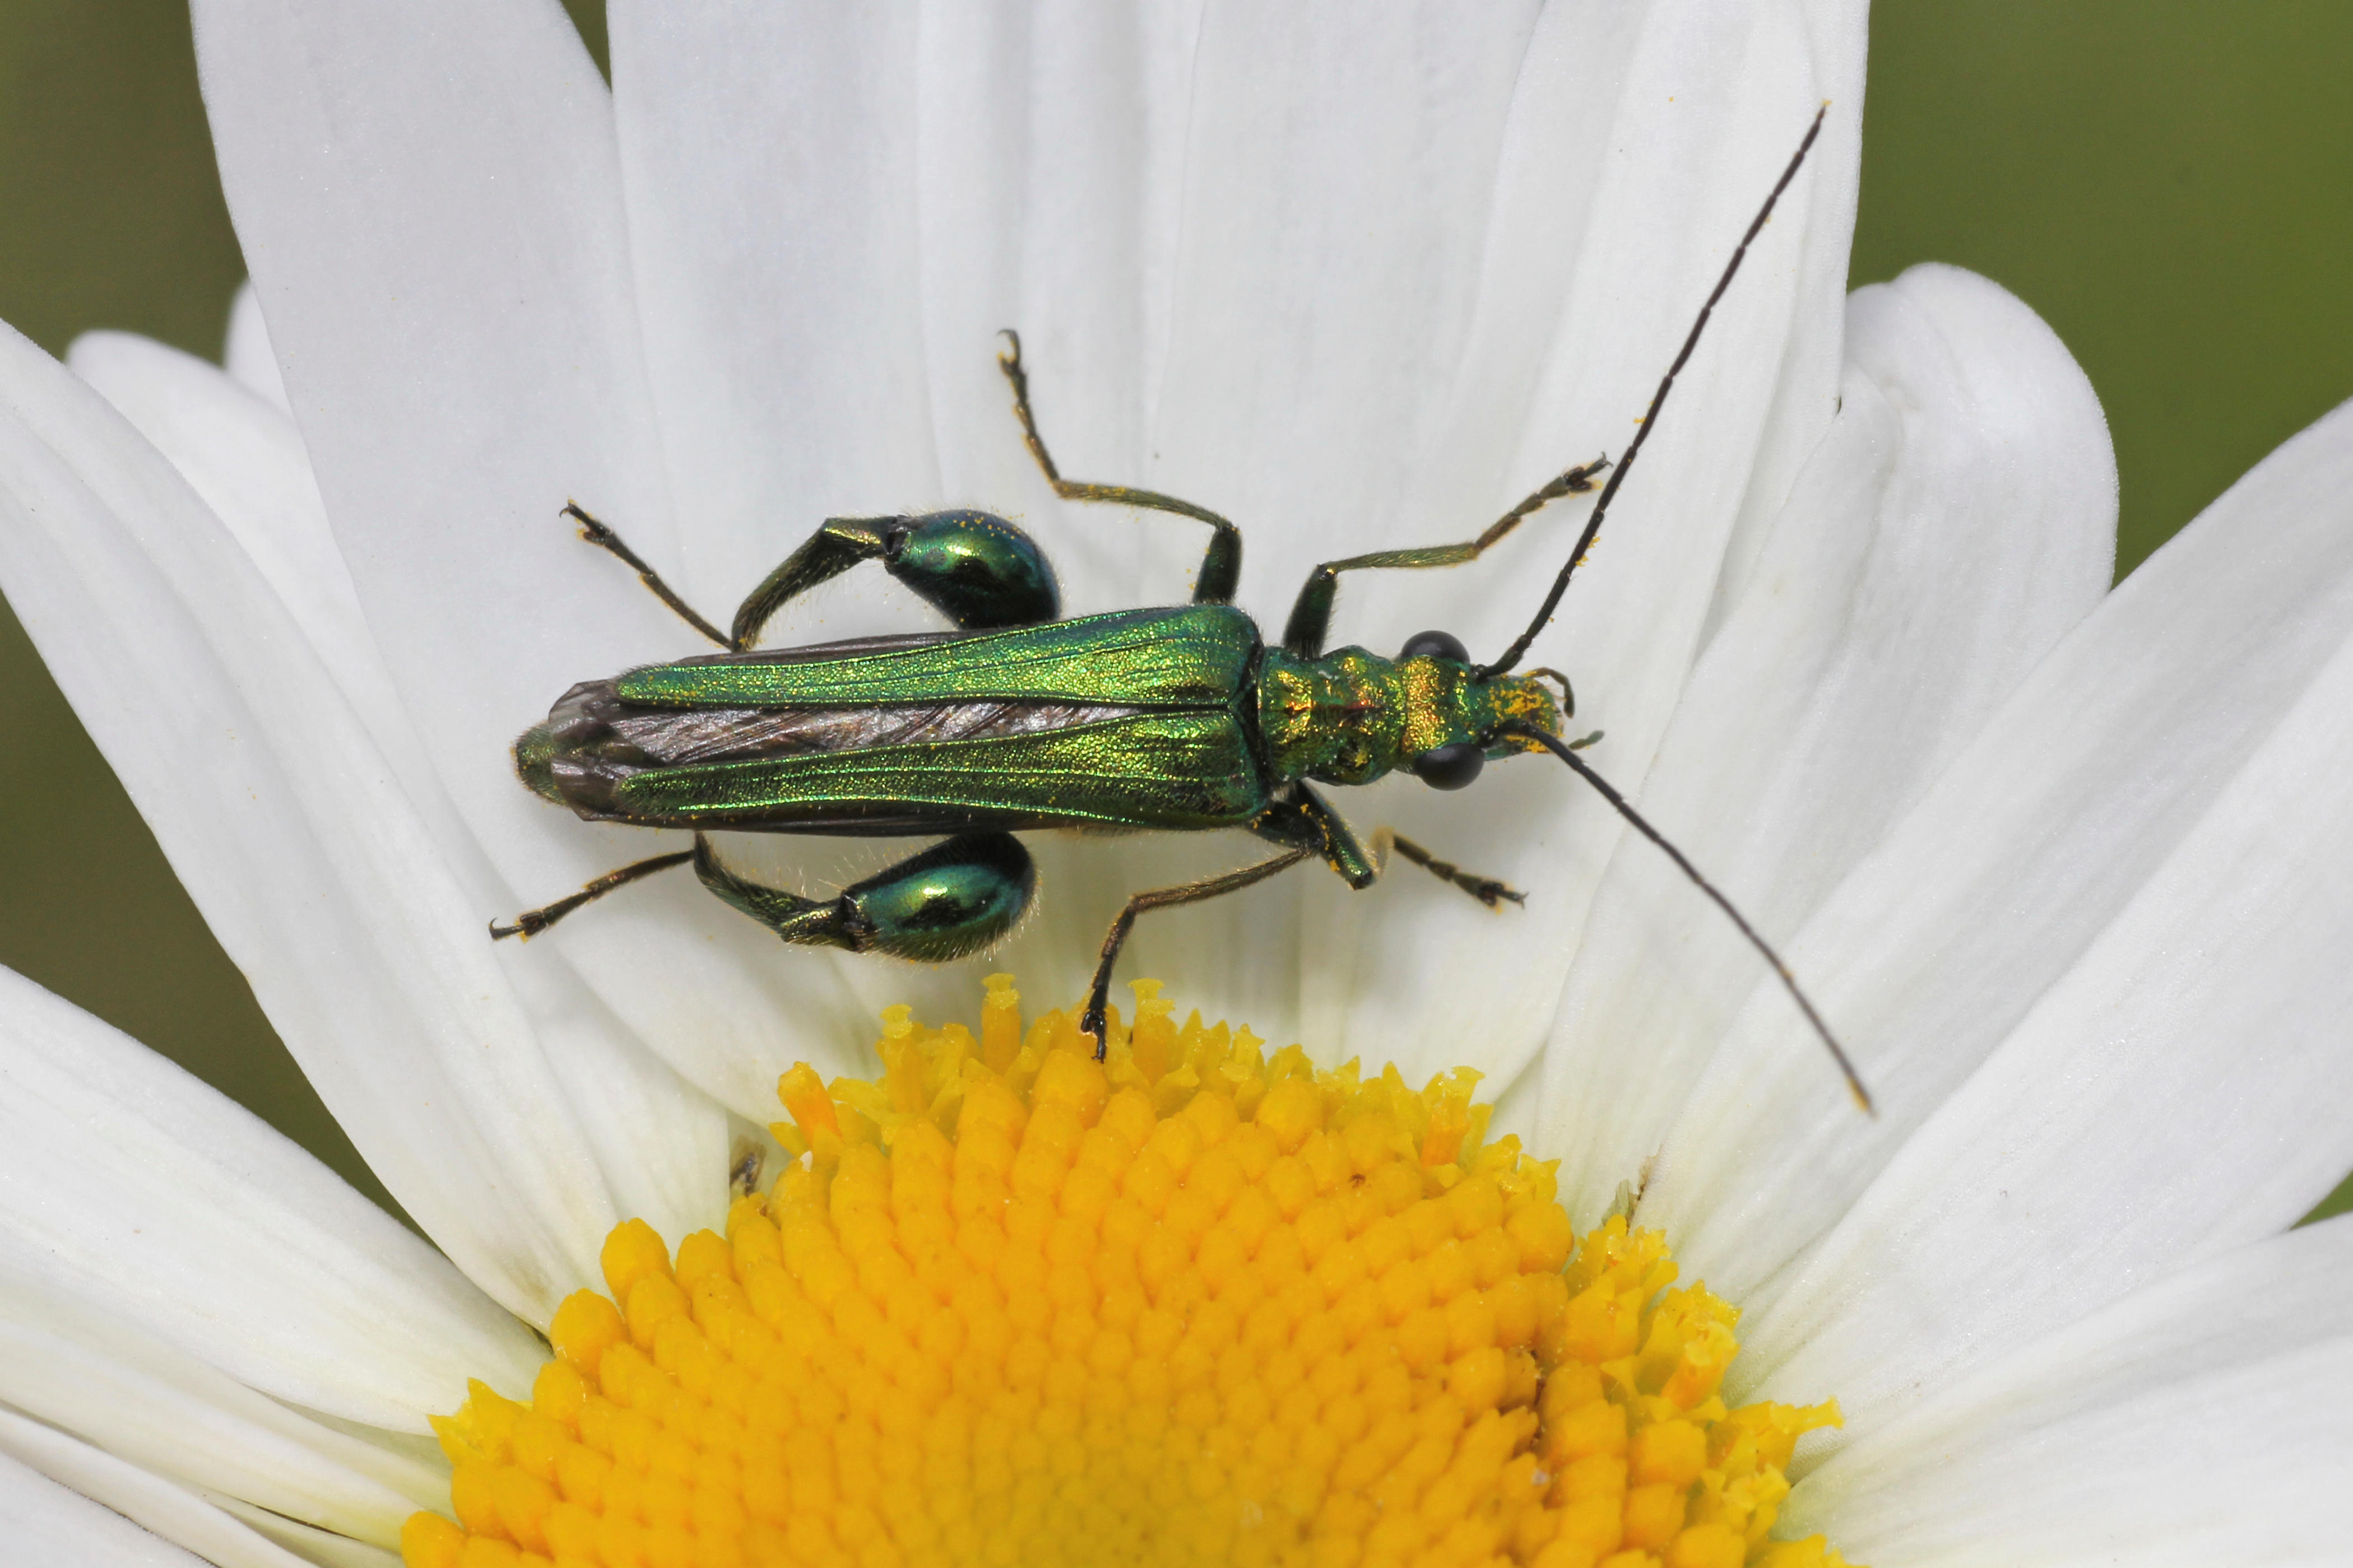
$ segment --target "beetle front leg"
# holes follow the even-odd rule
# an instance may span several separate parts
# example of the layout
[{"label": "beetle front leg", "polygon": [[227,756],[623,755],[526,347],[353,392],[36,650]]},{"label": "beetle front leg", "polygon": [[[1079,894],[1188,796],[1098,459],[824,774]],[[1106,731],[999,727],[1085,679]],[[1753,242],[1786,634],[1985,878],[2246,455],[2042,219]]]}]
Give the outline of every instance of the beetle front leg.
[{"label": "beetle front leg", "polygon": [[887,954],[922,963],[947,963],[983,950],[1008,933],[1018,921],[1034,892],[1035,872],[1030,858],[1019,841],[1003,831],[960,834],[848,888],[832,900],[810,900],[742,877],[721,864],[705,837],[698,834],[693,861],[697,876],[712,894],[766,926],[786,942]]},{"label": "beetle front leg", "polygon": [[1249,830],[1261,838],[1319,857],[1355,889],[1366,889],[1381,876],[1381,866],[1332,806],[1310,785],[1294,782],[1284,795],[1249,823]]},{"label": "beetle front leg", "polygon": [[1441,879],[1471,895],[1490,910],[1499,909],[1504,901],[1525,905],[1526,895],[1496,879],[1469,872],[1451,862],[1437,858],[1418,844],[1385,827],[1380,834],[1408,860],[1426,869]]},{"label": "beetle front leg", "polygon": [[1062,478],[1039,433],[1029,405],[1028,384],[1018,333],[1008,328],[1001,332],[1008,345],[997,360],[1013,390],[1015,411],[1029,449],[1057,496],[1065,500],[1107,502],[1169,512],[1209,524],[1214,531],[1198,573],[1192,602],[1198,604],[1229,604],[1238,586],[1241,557],[1241,537],[1235,524],[1208,510],[1164,493],[1128,487],[1072,481]]},{"label": "beetle front leg", "polygon": [[1525,903],[1525,895],[1500,880],[1472,873],[1437,857],[1419,844],[1386,827],[1377,831],[1370,852],[1322,795],[1301,783],[1250,824],[1250,830],[1261,837],[1318,855],[1354,889],[1363,889],[1379,878],[1388,847],[1393,846],[1402,857],[1494,910],[1504,902]]},{"label": "beetle front leg", "polygon": [[1591,490],[1593,479],[1609,466],[1606,457],[1567,469],[1531,493],[1475,539],[1463,543],[1380,552],[1320,563],[1301,589],[1286,624],[1283,640],[1285,650],[1303,658],[1321,656],[1328,631],[1340,573],[1366,569],[1426,569],[1458,565],[1478,559],[1485,551],[1513,531],[1523,520],[1554,499]]}]

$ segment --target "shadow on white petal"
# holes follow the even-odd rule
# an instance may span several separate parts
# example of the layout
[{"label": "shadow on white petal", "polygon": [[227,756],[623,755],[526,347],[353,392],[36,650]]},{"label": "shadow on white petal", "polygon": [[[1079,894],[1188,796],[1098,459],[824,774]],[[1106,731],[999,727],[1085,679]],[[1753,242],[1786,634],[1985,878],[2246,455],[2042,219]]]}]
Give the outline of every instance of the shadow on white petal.
[{"label": "shadow on white petal", "polygon": [[[634,843],[620,853],[515,784],[508,747],[571,683],[682,650],[680,625],[615,560],[582,543],[559,513],[568,498],[608,519],[649,559],[675,573],[682,562],[648,370],[611,98],[558,8],[433,0],[384,14],[355,4],[278,11],[206,2],[196,8],[197,54],[228,200],[245,246],[296,417],[359,598],[425,753],[503,887],[476,889],[462,923],[474,931],[648,852]],[[592,946],[575,968],[583,983],[691,1081],[720,1089],[733,1057],[803,1055],[790,991],[755,968],[764,935],[716,910],[638,930],[627,955]],[[558,965],[585,938],[532,952]]]},{"label": "shadow on white petal", "polygon": [[2353,1133],[2342,1113],[2353,1083],[2341,1020],[2353,1011],[2353,890],[2342,872],[2352,861],[2353,637],[2292,708],[2250,743],[2227,787],[1983,1065],[1933,1113],[1828,1236],[1795,1264],[1748,1321],[1747,1348],[1774,1387],[1831,1386],[1858,1418],[1910,1404],[1922,1385],[2097,1309],[2147,1279],[2294,1224],[2353,1166]]},{"label": "shadow on white petal", "polygon": [[[448,798],[410,723],[362,614],[323,510],[301,440],[292,423],[203,362],[129,333],[85,335],[74,347],[72,364],[170,458],[229,531],[295,620],[376,743],[376,756],[397,775],[406,804],[425,819],[442,859],[466,873],[486,906],[505,900],[501,886]],[[631,1038],[629,1032],[543,949],[532,963],[508,966],[570,1102],[581,1118],[617,1203],[671,1237],[713,1222],[723,1205],[724,1124],[712,1107]]]},{"label": "shadow on white petal", "polygon": [[[1475,443],[1504,456],[1472,471],[1441,447],[1432,472],[1465,474],[1461,498],[1421,497],[1420,512],[1454,511],[1480,492],[1495,511],[1569,463],[1622,448],[1697,311],[1820,102],[1804,31],[1795,12],[1770,7],[1646,14],[1642,34],[1625,45],[1614,118],[1574,251],[1551,258],[1566,297],[1522,405],[1500,412],[1514,431],[1507,446],[1468,421],[1476,375],[1514,380],[1495,356],[1461,373],[1464,397],[1447,441]],[[1694,657],[1725,547],[1780,403],[1807,400],[1826,421],[1833,388],[1783,389],[1784,354],[1801,321],[1837,301],[1810,289],[1808,247],[1830,241],[1808,221],[1817,190],[1848,183],[1857,150],[1850,135],[1824,144],[1787,194],[1683,376],[1593,555],[1527,661],[1567,669],[1579,692],[1578,725],[1607,731],[1589,759],[1620,788],[1638,792]],[[1451,1037],[1504,1089],[1535,1056],[1622,823],[1548,759],[1527,758],[1478,785],[1478,803],[1406,799],[1400,826],[1457,861],[1527,891],[1527,904],[1482,926],[1475,907],[1429,916],[1402,902],[1367,910],[1355,955],[1357,975],[1344,1052],[1378,1059],[1405,1053],[1411,1039]],[[1358,586],[1358,616],[1381,616],[1398,637],[1420,626],[1442,625],[1490,657],[1534,609],[1589,503],[1556,503],[1472,568],[1390,575]],[[1461,537],[1484,521],[1475,513],[1437,535]],[[1535,232],[1504,213],[1498,234]],[[1540,31],[1539,48],[1577,42]]]},{"label": "shadow on white petal", "polygon": [[437,835],[448,841],[461,833],[390,680],[332,532],[299,431],[283,411],[204,361],[142,336],[111,331],[86,333],[73,344],[67,362],[174,465],[228,531],[301,630],[413,799],[447,817]]},{"label": "shadow on white petal", "polygon": [[407,1515],[447,1498],[447,1468],[406,1459],[310,1420],[200,1362],[147,1338],[86,1300],[16,1277],[0,1273],[0,1336],[8,1350],[0,1376],[6,1405],[149,1472],[199,1491],[239,1499],[344,1536],[392,1547]]}]

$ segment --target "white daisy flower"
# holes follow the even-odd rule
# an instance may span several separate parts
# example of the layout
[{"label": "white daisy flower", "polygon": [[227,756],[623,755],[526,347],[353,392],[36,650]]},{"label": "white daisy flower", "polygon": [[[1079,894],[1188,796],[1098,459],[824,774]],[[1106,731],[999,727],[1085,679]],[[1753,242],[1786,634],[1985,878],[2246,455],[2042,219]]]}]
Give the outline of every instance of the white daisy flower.
[{"label": "white daisy flower", "polygon": [[[2327,1482],[2353,1440],[2353,1344],[2328,1312],[2353,1276],[2353,1229],[2285,1230],[2353,1160],[2341,1119],[2353,693],[2353,413],[2293,440],[2113,595],[2114,462],[2091,388],[2032,313],[1983,279],[1933,267],[1844,298],[1863,69],[1861,5],[1509,6],[1324,20],[1216,9],[712,14],[615,5],[609,93],[552,5],[272,6],[199,0],[198,48],[228,196],[253,272],[223,373],[136,338],[85,338],[65,371],[15,337],[0,344],[0,584],[288,1046],[429,1247],[212,1090],[22,980],[0,996],[0,1508],[25,1550],[93,1562],[581,1562],[701,1550],[706,1561],[1102,1557],[1108,1534],[1238,1560],[1323,1535],[1376,1559],[1638,1563],[2042,1562],[2326,1562],[2344,1551]],[[826,516],[977,504],[1019,518],[1055,559],[1071,613],[1179,600],[1202,540],[1182,521],[1056,502],[1021,445],[993,358],[998,328],[1022,329],[1040,419],[1068,473],[1185,495],[1243,526],[1242,605],[1271,626],[1320,559],[1467,538],[1565,464],[1620,449],[1735,240],[1824,100],[1823,137],[1718,312],[1536,659],[1575,676],[1596,763],[1774,935],[1857,1055],[1880,1114],[1856,1115],[1785,994],[1712,908],[1561,769],[1517,760],[1458,796],[1391,782],[1339,801],[1529,895],[1497,914],[1409,869],[1358,895],[1315,868],[1141,926],[1128,966],[1327,1067],[1143,1010],[1104,1078],[1046,1019],[1029,1046],[973,963],[932,972],[777,945],[680,876],[631,887],[530,945],[490,943],[482,926],[670,842],[576,821],[517,787],[506,748],[569,684],[691,647],[679,622],[555,515],[567,498],[605,517],[706,614],[723,611]],[[1035,999],[1071,1000],[1127,894],[1255,857],[1206,836],[1038,845],[1042,908],[997,956]],[[1333,639],[1385,650],[1430,625],[1493,651],[1525,625],[1587,503],[1561,502],[1470,567],[1349,579]],[[1008,1221],[955,1254],[917,1245],[987,1105],[1008,1160],[989,1214],[1044,1200],[1102,1228],[1086,1268]],[[778,618],[778,643],[937,624],[911,595],[853,575]],[[728,847],[786,886],[848,881],[878,854],[793,839]],[[852,1429],[948,1460],[914,1504],[817,1415],[835,1388]],[[728,1201],[735,1150],[776,1116],[793,1163],[766,1200]],[[1328,1072],[1344,1059],[1485,1074],[1493,1128],[1451,1076],[1419,1096]],[[794,1492],[776,1458],[806,1436],[828,1479]]]}]

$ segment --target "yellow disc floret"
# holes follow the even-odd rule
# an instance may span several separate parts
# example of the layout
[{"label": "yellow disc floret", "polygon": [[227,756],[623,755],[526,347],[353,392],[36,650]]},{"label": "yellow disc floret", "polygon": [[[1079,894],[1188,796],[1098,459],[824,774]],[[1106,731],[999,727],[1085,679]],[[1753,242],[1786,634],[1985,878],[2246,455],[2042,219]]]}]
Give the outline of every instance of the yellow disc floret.
[{"label": "yellow disc floret", "polygon": [[476,1385],[459,1414],[437,1424],[453,1467],[452,1513],[412,1517],[403,1541],[411,1568],[804,1564],[1538,1564],[1545,1568],[1839,1568],[1823,1542],[1769,1540],[1797,1436],[1837,1419],[1835,1407],[1725,1406],[1717,1389],[1735,1352],[1735,1310],[1699,1287],[1679,1290],[1662,1238],[1613,1218],[1577,1242],[1554,1193],[1554,1168],[1487,1131],[1467,1068],[1412,1089],[1396,1071],[1317,1070],[1295,1045],[1268,1057],[1250,1032],[1174,1018],[1146,981],[1132,1036],[1113,1022],[1107,1064],[1060,1012],[1022,1028],[1017,996],[993,976],[978,1035],[886,1012],[880,1079],[823,1085],[805,1065],[784,1077],[778,1139],[794,1158],[768,1193],[735,1202],[725,1236],[693,1234],[671,1254],[641,1221],[617,1228],[603,1252],[609,1296],[580,1291],[562,1304],[528,1405]]}]

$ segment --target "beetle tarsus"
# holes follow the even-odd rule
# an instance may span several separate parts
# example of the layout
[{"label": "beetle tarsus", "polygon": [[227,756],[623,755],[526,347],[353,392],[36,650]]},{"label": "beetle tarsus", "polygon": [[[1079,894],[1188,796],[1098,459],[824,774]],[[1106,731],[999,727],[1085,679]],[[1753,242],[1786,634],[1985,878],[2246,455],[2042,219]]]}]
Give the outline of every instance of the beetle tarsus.
[{"label": "beetle tarsus", "polygon": [[615,870],[595,879],[574,893],[544,906],[521,913],[511,922],[490,921],[489,930],[492,941],[516,936],[525,941],[541,933],[570,913],[612,891],[648,876],[693,859],[696,851],[688,850],[645,859]]},{"label": "beetle tarsus", "polygon": [[1474,898],[1489,910],[1498,910],[1505,901],[1524,906],[1527,896],[1502,881],[1466,871],[1453,863],[1439,858],[1413,841],[1392,831],[1389,841],[1402,857]]},{"label": "beetle tarsus", "polygon": [[1753,242],[1768,221],[1780,197],[1795,178],[1822,128],[1827,104],[1814,117],[1790,160],[1734,250],[1678,352],[1660,383],[1634,436],[1588,516],[1584,530],[1532,621],[1494,662],[1478,667],[1478,679],[1486,679],[1513,669],[1553,616],[1572,576],[1595,542],[1612,499],[1627,478],[1680,374],[1693,354],[1715,307],[1729,288]]}]

